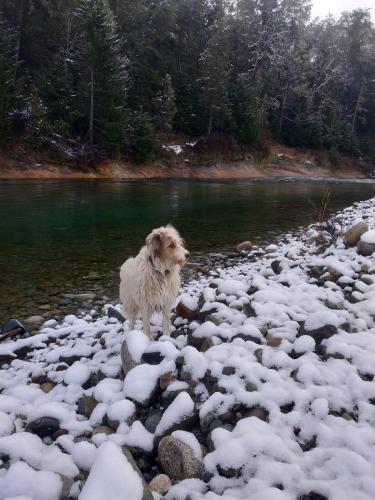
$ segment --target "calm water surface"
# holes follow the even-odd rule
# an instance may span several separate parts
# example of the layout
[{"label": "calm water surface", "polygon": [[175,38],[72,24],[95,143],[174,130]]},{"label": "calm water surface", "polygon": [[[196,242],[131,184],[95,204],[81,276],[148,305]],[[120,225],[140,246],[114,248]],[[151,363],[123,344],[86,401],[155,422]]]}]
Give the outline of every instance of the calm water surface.
[{"label": "calm water surface", "polygon": [[[318,205],[327,187],[326,183],[243,182],[151,181],[127,182],[95,181],[11,181],[0,183],[0,322],[10,317],[22,317],[27,314],[40,313],[37,306],[52,302],[63,293],[101,289],[109,293],[115,293],[118,269],[125,258],[137,252],[151,228],[170,222],[175,225],[186,239],[189,250],[194,254],[231,250],[236,243],[248,239],[257,243],[275,241],[283,232],[295,230],[316,220],[317,214],[312,204]],[[375,196],[375,183],[345,183],[331,184],[331,210],[336,211],[357,201]],[[92,280],[95,273],[101,278]]]}]

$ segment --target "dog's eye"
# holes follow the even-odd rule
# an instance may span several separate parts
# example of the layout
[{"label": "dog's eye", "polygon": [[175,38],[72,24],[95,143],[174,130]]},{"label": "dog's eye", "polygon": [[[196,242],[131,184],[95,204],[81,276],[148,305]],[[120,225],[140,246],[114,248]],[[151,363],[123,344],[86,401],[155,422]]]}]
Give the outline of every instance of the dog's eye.
[{"label": "dog's eye", "polygon": [[169,244],[168,248],[173,249],[177,248],[176,247],[175,243],[170,243],[172,244]]}]

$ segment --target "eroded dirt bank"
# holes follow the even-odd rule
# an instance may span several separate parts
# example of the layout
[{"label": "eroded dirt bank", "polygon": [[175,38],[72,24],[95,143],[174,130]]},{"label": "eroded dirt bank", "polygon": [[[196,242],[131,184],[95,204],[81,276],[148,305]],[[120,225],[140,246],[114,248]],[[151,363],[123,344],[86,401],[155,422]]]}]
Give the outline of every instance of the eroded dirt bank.
[{"label": "eroded dirt bank", "polygon": [[199,157],[195,154],[189,154],[175,155],[146,164],[135,165],[122,161],[107,160],[102,162],[92,169],[75,166],[60,165],[50,161],[36,161],[35,158],[16,160],[4,154],[0,154],[0,179],[130,179],[172,178],[191,179],[274,179],[278,178],[327,179],[363,179],[368,176],[353,160],[345,159],[339,166],[335,166],[330,162],[327,154],[306,150],[298,150],[279,145],[273,145],[270,149],[271,154],[268,159],[258,162],[250,155],[245,159],[238,161],[230,161],[205,158]]}]

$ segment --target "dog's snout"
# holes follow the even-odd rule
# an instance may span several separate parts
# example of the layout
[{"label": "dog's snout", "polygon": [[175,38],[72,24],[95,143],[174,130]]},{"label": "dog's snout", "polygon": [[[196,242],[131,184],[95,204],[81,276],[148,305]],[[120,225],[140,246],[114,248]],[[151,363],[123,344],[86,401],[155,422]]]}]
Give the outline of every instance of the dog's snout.
[{"label": "dog's snout", "polygon": [[190,252],[186,251],[185,252],[185,258],[188,258],[190,256]]}]

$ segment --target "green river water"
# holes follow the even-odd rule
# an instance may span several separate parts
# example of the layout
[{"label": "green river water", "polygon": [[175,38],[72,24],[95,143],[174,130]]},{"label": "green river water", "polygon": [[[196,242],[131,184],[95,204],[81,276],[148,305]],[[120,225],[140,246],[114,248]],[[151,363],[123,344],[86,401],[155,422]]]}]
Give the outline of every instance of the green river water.
[{"label": "green river water", "polygon": [[97,181],[8,181],[0,183],[0,323],[10,317],[24,317],[31,314],[40,314],[39,306],[53,301],[63,293],[98,289],[110,295],[115,293],[119,266],[129,256],[137,252],[151,228],[170,222],[176,226],[186,240],[188,248],[196,259],[210,252],[231,251],[238,242],[249,240],[255,243],[274,242],[283,233],[301,228],[316,220],[317,212],[313,205],[318,205],[328,186],[331,191],[330,210],[336,211],[357,201],[375,196],[375,184],[371,182],[316,183],[312,182],[248,182],[154,181],[125,182]]}]

